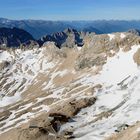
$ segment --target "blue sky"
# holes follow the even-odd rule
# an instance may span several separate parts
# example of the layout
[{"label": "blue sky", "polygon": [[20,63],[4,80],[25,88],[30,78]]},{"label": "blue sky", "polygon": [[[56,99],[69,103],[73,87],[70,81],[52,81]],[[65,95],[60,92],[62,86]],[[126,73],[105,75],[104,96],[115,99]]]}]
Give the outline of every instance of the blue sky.
[{"label": "blue sky", "polygon": [[140,19],[140,0],[0,0],[0,17],[8,18],[13,19],[35,19],[56,20],[87,20],[106,19],[123,19],[125,20]]}]

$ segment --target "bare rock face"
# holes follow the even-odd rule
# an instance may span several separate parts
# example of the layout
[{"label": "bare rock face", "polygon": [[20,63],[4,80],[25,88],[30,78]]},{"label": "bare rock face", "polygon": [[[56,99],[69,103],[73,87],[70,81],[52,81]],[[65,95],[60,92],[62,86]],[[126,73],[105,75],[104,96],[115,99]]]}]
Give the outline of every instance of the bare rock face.
[{"label": "bare rock face", "polygon": [[110,35],[109,34],[103,35],[96,35],[92,33],[87,35],[84,38],[84,45],[81,53],[78,58],[76,62],[76,69],[83,69],[87,67],[89,68],[95,66],[99,66],[105,64],[108,56],[112,56],[120,50],[121,47],[124,51],[129,51],[133,45],[138,44],[140,44],[140,37],[137,35],[132,34],[134,33],[117,33]]},{"label": "bare rock face", "polygon": [[140,63],[140,50],[139,48],[135,54],[134,54],[133,58],[135,62],[139,67]]},{"label": "bare rock face", "polygon": [[6,61],[2,61],[1,63],[0,61],[0,71],[4,69],[5,68],[10,65],[10,62]]},{"label": "bare rock face", "polygon": [[[29,128],[25,129],[26,130],[19,131],[20,140],[28,138],[30,140],[36,139],[38,140],[42,139],[43,140],[65,140],[68,138],[74,138],[73,133],[69,131],[66,131],[61,134],[62,133],[58,133],[60,130],[62,125],[68,122],[72,121],[72,117],[76,115],[81,109],[92,105],[95,103],[96,99],[97,98],[91,97],[93,98],[82,98],[77,100],[73,99],[67,102],[65,102],[59,105],[53,109],[51,109],[47,116],[46,114],[46,118],[44,118],[40,120],[36,120],[38,124],[39,125],[30,125]],[[43,123],[42,121],[44,119]]]},{"label": "bare rock face", "polygon": [[105,64],[106,60],[106,56],[103,55],[105,54],[101,54],[99,55],[93,54],[92,59],[91,56],[87,55],[86,57],[85,55],[83,59],[83,55],[80,55],[76,63],[75,69],[76,67],[77,71],[79,69],[90,68],[94,66],[99,66]]}]

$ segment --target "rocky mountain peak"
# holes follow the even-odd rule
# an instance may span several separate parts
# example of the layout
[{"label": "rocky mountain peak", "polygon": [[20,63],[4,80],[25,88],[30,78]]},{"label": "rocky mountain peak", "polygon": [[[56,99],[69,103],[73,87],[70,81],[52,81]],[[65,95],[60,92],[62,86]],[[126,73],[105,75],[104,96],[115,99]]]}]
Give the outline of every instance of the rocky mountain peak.
[{"label": "rocky mountain peak", "polygon": [[77,31],[77,30],[72,28],[68,28],[63,31],[67,34],[72,33],[76,33]]},{"label": "rocky mountain peak", "polygon": [[64,47],[68,47],[70,48],[76,46],[74,45],[83,46],[83,34],[82,32],[78,32],[77,30],[70,28],[67,29],[62,32],[58,32],[50,35],[47,35],[42,38],[38,40],[38,42],[40,45],[41,47],[45,42],[50,41],[51,41],[55,42],[56,46],[60,47],[58,48]]}]

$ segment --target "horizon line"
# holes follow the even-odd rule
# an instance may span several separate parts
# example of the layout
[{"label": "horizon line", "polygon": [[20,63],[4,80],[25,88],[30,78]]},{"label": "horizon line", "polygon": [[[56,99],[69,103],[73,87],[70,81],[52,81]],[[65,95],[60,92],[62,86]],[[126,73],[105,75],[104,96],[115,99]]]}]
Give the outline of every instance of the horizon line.
[{"label": "horizon line", "polygon": [[90,19],[92,20],[84,19],[78,20],[74,19],[70,20],[59,19],[53,20],[55,19],[43,19],[39,18],[41,19],[28,18],[24,19],[25,18],[21,19],[15,19],[17,18],[13,19],[15,18],[11,19],[13,18],[8,18],[0,17],[0,19],[11,20],[21,21],[24,20],[40,21],[55,21],[53,22],[58,21],[62,22],[60,21],[68,22],[82,21],[84,22],[89,21],[89,22],[96,21],[140,21],[140,19]]}]

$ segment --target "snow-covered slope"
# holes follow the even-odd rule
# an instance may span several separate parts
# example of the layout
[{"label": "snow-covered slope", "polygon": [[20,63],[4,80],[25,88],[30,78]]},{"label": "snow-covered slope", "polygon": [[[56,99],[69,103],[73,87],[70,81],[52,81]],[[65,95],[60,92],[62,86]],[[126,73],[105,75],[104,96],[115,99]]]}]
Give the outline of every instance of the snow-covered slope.
[{"label": "snow-covered slope", "polygon": [[[140,88],[139,84],[140,82],[140,72],[138,63],[140,59],[139,50],[140,47],[138,35],[133,37],[133,42],[131,41],[130,34],[124,33],[115,33],[113,34],[97,36],[95,35],[90,38],[85,40],[86,44],[83,48],[73,47],[75,48],[66,48],[58,49],[54,44],[49,42],[40,48],[27,49],[23,50],[19,49],[11,50],[0,50],[0,64],[1,68],[0,75],[0,139],[15,140],[23,139],[26,140],[27,136],[31,140],[35,139],[38,140],[42,139],[46,140],[60,139],[65,140],[69,138],[73,138],[79,140],[84,140],[88,138],[90,140],[103,140],[107,139],[111,136],[126,129],[140,121],[140,117],[139,113],[140,109],[140,98],[139,94]],[[97,46],[102,42],[103,36],[110,43],[109,48],[99,47]],[[77,60],[81,66],[86,67],[77,69]],[[95,37],[99,42],[93,43]],[[115,46],[110,47],[111,43]],[[80,61],[85,59],[87,61]],[[91,44],[88,47],[87,44]],[[85,65],[89,63],[91,65]]]},{"label": "snow-covered slope", "polygon": [[26,89],[26,87],[30,86],[33,81],[38,74],[38,73],[42,71],[47,73],[47,70],[54,67],[55,65],[55,63],[51,62],[50,63],[48,58],[47,60],[47,55],[45,58],[45,48],[40,48],[42,49],[36,49],[24,51],[22,51],[19,49],[18,49],[11,53],[7,51],[1,51],[0,55],[1,59],[1,61],[6,61],[10,63],[10,65],[2,70],[1,73],[1,83],[5,83],[3,84],[1,84],[1,96],[5,96],[1,99],[0,106],[0,107],[5,106],[12,103],[13,102],[20,100],[20,96]]},{"label": "snow-covered slope", "polygon": [[62,130],[69,129],[67,130],[71,129],[74,130],[74,134],[76,137],[76,139],[83,140],[87,139],[87,138],[91,140],[102,140],[109,136],[119,129],[122,126],[135,124],[136,122],[140,120],[140,116],[139,113],[140,109],[139,102],[140,98],[139,94],[140,88],[139,84],[140,82],[140,70],[136,63],[134,62],[133,57],[134,54],[140,46],[134,45],[136,46],[132,46],[132,50],[128,52],[122,52],[122,50],[121,50],[113,57],[107,59],[107,63],[103,66],[103,68],[100,72],[100,73],[95,76],[89,75],[89,76],[85,78],[85,76],[83,79],[83,83],[86,84],[99,84],[99,83],[103,85],[102,90],[97,91],[95,95],[93,96],[96,96],[97,100],[95,104],[87,108],[83,109],[73,118],[74,122],[63,125]]}]

